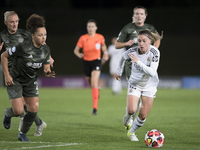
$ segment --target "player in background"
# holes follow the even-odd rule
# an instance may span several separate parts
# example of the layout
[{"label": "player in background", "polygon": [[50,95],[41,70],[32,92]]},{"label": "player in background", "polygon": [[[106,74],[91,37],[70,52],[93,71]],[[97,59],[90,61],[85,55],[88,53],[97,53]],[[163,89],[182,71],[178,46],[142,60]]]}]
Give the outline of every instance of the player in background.
[{"label": "player in background", "polygon": [[[145,23],[146,18],[148,14],[147,15],[147,10],[145,7],[141,6],[138,6],[133,9],[133,22],[126,25],[124,27],[120,32],[117,39],[115,46],[116,49],[124,48],[125,46],[126,50],[132,47],[134,47],[138,46],[138,39],[137,41],[139,31],[146,29],[150,30],[154,35],[156,39],[152,44],[157,48],[159,48],[160,44],[160,39],[162,38],[156,30],[154,26],[150,24]],[[133,65],[131,64],[130,59],[125,62],[125,70],[126,80],[128,81],[129,78],[131,73],[131,66]],[[123,124],[125,125],[126,129],[130,129],[130,127],[135,117],[136,113],[135,113],[129,121],[127,123],[123,118]],[[138,104],[138,106],[139,106],[137,111],[139,111],[139,110],[141,106],[141,99]],[[127,109],[126,112],[127,114]]]},{"label": "player in background", "polygon": [[[26,30],[20,29],[18,29],[19,19],[19,18],[16,12],[12,11],[6,11],[4,14],[4,22],[7,27],[7,29],[2,31],[0,34],[0,41],[1,45],[0,47],[0,51],[3,52],[7,50],[6,49],[16,46],[23,43],[28,40],[32,40],[31,33]],[[43,121],[37,116],[36,115],[35,121],[36,127],[36,131],[35,136],[41,136],[42,134],[42,130],[46,127],[46,123]],[[8,68],[10,69],[16,66],[16,58],[10,57],[8,60]],[[4,120],[4,127],[7,129],[9,129],[11,125],[11,120]],[[20,115],[19,132],[22,126],[24,116],[24,112]],[[6,109],[7,113],[5,113],[9,116],[13,116],[13,114],[12,107]],[[53,62],[55,61],[51,58],[50,62],[52,67],[53,67]],[[24,109],[26,113],[27,111],[27,109],[24,101]],[[2,51],[1,50],[2,48]]]},{"label": "player in background", "polygon": [[[30,141],[26,136],[26,134],[29,130],[37,114],[39,103],[39,95],[37,79],[37,70],[43,66],[45,76],[50,77],[55,77],[55,73],[50,68],[50,48],[45,44],[47,35],[44,18],[38,15],[34,14],[28,18],[26,26],[27,26],[27,30],[31,32],[32,40],[27,40],[23,43],[19,44],[16,46],[8,48],[5,52],[2,53],[1,58],[2,64],[5,80],[5,84],[7,87],[7,91],[11,104],[12,108],[9,114],[13,114],[12,116],[8,116],[8,110],[5,111],[5,120],[10,120],[11,117],[18,116],[22,114],[24,110],[24,99],[27,107],[27,112],[24,117],[22,126],[20,132],[18,136],[18,140],[23,141]],[[10,69],[8,67],[8,60],[11,56],[16,59],[16,65]]]},{"label": "player in background", "polygon": [[139,114],[135,120],[134,119],[133,124],[127,134],[131,141],[138,141],[140,140],[136,137],[135,133],[144,123],[148,114],[151,109],[157,90],[157,86],[159,82],[157,71],[158,65],[159,67],[160,54],[159,50],[154,46],[151,45],[151,42],[155,39],[149,30],[141,30],[138,35],[138,46],[130,48],[123,54],[119,64],[117,75],[117,80],[120,80],[124,68],[124,64],[126,60],[131,59],[132,66],[131,73],[130,77],[127,83],[128,83],[127,96],[127,112],[124,118],[124,120],[129,120],[133,114],[134,115],[137,111],[137,105],[140,98],[141,97],[142,103],[141,110],[140,108]]},{"label": "player in background", "polygon": [[[83,35],[80,37],[74,50],[75,55],[79,58],[82,59],[83,59],[84,70],[86,78],[91,88],[92,92],[93,106],[93,110],[92,114],[96,115],[97,113],[98,106],[99,92],[98,86],[100,74],[101,72],[101,51],[102,49],[103,53],[102,61],[107,61],[108,59],[107,45],[106,47],[104,36],[98,33],[96,33],[97,28],[97,24],[95,20],[91,19],[87,22],[87,31],[88,33]],[[82,49],[82,52],[80,52],[80,49]]]},{"label": "player in background", "polygon": [[122,55],[125,50],[125,48],[120,49],[116,50],[115,45],[115,44],[117,40],[116,36],[115,38],[114,36],[111,41],[112,44],[108,46],[108,53],[110,57],[110,61],[109,66],[110,73],[112,77],[112,90],[113,94],[121,94],[122,90],[122,86],[121,82],[117,81],[116,79],[117,75],[117,71],[118,63],[115,63],[119,61]]}]

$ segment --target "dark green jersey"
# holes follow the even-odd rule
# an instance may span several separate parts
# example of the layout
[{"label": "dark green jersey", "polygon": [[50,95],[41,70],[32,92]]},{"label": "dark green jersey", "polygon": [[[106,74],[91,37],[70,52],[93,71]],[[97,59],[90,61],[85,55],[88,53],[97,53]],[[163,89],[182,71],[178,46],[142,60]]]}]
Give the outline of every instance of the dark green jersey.
[{"label": "dark green jersey", "polygon": [[148,29],[152,32],[155,33],[156,31],[156,30],[153,25],[149,24],[146,24],[146,23],[142,26],[141,27],[136,25],[134,24],[136,23],[130,23],[125,26],[124,27],[121,31],[118,36],[117,41],[122,43],[124,42],[128,42],[130,40],[134,40],[134,44],[130,46],[127,46],[126,49],[128,49],[132,47],[138,46],[137,38],[138,36],[139,31],[146,29]]},{"label": "dark green jersey", "polygon": [[19,44],[18,46],[10,48],[7,49],[8,53],[9,53],[10,57],[16,57],[16,66],[11,69],[10,70],[10,74],[14,80],[16,80],[21,83],[28,83],[28,82],[36,79],[37,77],[37,73],[38,69],[42,67],[42,65],[46,64],[50,64],[50,49],[47,45],[43,45],[39,48],[37,48],[33,45],[32,40],[30,40],[23,43],[24,44]]},{"label": "dark green jersey", "polygon": [[[10,34],[7,29],[5,30],[3,30],[0,34],[0,43],[4,42],[3,49],[2,47],[1,53],[5,51],[6,49],[11,48],[18,45],[23,43],[28,40],[32,40],[31,33],[26,30],[22,29],[18,29],[15,34]],[[13,67],[15,64],[15,57],[14,59],[13,57],[8,60],[8,65],[9,69]]]}]

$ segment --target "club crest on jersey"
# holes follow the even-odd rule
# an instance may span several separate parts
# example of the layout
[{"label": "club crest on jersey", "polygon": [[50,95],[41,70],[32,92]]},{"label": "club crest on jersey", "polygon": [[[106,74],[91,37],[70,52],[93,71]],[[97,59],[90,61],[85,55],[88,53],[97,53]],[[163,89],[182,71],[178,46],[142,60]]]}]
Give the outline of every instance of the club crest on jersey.
[{"label": "club crest on jersey", "polygon": [[22,43],[24,40],[21,36],[18,40],[19,43]]},{"label": "club crest on jersey", "polygon": [[150,61],[150,58],[148,56],[147,61]]},{"label": "club crest on jersey", "polygon": [[44,59],[45,55],[43,52],[41,55],[41,59]]}]

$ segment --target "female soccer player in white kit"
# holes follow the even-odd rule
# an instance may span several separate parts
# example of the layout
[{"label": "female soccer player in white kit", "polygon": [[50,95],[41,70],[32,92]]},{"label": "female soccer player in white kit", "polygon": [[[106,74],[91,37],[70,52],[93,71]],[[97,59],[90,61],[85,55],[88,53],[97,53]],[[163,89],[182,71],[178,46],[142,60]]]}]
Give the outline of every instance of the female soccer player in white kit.
[{"label": "female soccer player in white kit", "polygon": [[125,61],[130,58],[131,58],[132,66],[131,75],[128,81],[127,98],[127,112],[125,116],[124,117],[124,123],[128,123],[132,115],[136,114],[139,99],[141,96],[142,103],[141,110],[140,108],[139,114],[132,124],[131,128],[128,132],[127,135],[130,139],[132,141],[138,141],[140,140],[136,137],[135,132],[143,125],[146,120],[146,118],[152,106],[155,95],[157,91],[157,86],[159,82],[157,71],[158,65],[159,65],[160,53],[158,49],[150,44],[154,38],[152,34],[149,30],[143,30],[139,32],[138,37],[138,46],[136,47],[131,48],[125,52],[123,54],[119,64],[117,75],[116,79],[119,80],[122,74],[124,66]]},{"label": "female soccer player in white kit", "polygon": [[113,94],[121,94],[122,89],[122,85],[121,82],[117,81],[116,79],[117,75],[117,71],[118,63],[115,63],[119,61],[122,55],[125,51],[125,48],[117,49],[115,48],[115,44],[117,40],[116,36],[115,38],[114,36],[111,41],[112,43],[113,44],[109,45],[108,49],[108,53],[110,57],[109,69],[110,73],[112,76],[112,90]]}]

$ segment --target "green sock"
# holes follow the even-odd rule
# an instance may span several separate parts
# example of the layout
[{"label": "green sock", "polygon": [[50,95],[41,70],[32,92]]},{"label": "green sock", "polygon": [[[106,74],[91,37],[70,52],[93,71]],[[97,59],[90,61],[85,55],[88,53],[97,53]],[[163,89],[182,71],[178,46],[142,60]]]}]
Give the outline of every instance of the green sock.
[{"label": "green sock", "polygon": [[13,111],[12,107],[8,108],[7,109],[6,116],[9,117],[16,117]]},{"label": "green sock", "polygon": [[22,133],[25,134],[28,132],[37,114],[37,111],[36,113],[28,112],[27,113],[24,118],[23,120],[23,124],[21,130]]},{"label": "green sock", "polygon": [[36,126],[40,126],[42,124],[42,120],[37,116],[39,115],[36,115],[35,120],[34,119]]}]

